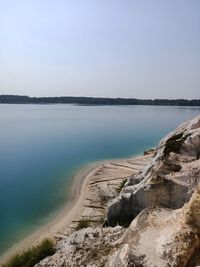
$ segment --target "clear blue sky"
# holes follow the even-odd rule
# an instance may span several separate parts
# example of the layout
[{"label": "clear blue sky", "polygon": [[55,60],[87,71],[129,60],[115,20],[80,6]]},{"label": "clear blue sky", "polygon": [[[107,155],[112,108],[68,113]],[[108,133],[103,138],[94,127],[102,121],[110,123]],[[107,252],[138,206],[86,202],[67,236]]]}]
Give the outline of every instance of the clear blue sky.
[{"label": "clear blue sky", "polygon": [[70,0],[5,0],[0,0],[0,94],[24,94],[34,96],[46,96],[65,95],[152,98],[200,98],[200,0],[194,0]]}]

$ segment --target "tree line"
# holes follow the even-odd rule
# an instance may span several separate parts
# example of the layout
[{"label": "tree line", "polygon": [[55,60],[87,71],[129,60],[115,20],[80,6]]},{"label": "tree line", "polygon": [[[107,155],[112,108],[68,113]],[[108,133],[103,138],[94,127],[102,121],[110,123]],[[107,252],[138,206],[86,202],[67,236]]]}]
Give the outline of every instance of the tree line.
[{"label": "tree line", "polygon": [[200,106],[200,99],[194,99],[190,100],[186,99],[147,99],[125,98],[114,98],[92,97],[77,97],[71,96],[49,97],[32,97],[21,95],[0,95],[0,103],[19,104],[68,104],[91,105],[154,105],[159,106],[157,105],[166,106]]}]

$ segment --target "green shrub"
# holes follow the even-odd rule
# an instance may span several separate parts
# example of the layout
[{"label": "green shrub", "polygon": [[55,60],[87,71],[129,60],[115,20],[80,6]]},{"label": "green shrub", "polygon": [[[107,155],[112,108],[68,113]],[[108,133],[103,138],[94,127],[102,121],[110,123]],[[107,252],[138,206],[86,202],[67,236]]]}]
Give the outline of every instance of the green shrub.
[{"label": "green shrub", "polygon": [[17,254],[9,259],[7,263],[6,263],[1,267],[32,267],[40,261],[46,257],[54,254],[55,252],[54,243],[53,241],[49,239],[45,239],[45,240],[41,242],[42,243],[38,245],[31,248],[30,249],[19,254]]},{"label": "green shrub", "polygon": [[77,225],[75,229],[76,230],[78,230],[89,227],[91,222],[90,220],[86,219],[83,219],[79,220]]},{"label": "green shrub", "polygon": [[127,181],[127,179],[125,179],[122,181],[121,182],[119,186],[116,190],[119,194],[120,193],[124,186]]}]

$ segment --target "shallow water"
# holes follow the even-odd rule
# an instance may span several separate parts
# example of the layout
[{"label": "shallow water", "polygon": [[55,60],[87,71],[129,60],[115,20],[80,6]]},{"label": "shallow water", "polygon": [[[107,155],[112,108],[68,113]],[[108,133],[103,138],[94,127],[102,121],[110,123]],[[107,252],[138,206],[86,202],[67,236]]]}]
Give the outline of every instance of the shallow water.
[{"label": "shallow water", "polygon": [[0,255],[15,243],[46,222],[65,204],[69,195],[68,189],[75,171],[83,165],[91,162],[104,159],[128,157],[141,153],[146,149],[155,146],[162,137],[172,130],[182,122],[200,114],[200,107],[165,107],[143,106],[86,106],[64,105],[15,105],[1,104],[0,109],[0,231]]}]

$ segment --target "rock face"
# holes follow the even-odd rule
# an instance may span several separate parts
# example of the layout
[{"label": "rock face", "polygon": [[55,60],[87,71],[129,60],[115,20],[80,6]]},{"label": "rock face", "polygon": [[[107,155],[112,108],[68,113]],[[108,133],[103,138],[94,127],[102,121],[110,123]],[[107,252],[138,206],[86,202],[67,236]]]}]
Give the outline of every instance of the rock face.
[{"label": "rock face", "polygon": [[101,227],[92,228],[90,227],[76,231],[66,238],[64,238],[58,243],[57,248],[57,252],[52,256],[47,258],[37,265],[35,266],[49,266],[53,267],[56,266],[63,267],[67,266],[71,267],[86,266],[90,267],[95,266],[103,266],[110,252],[115,246],[115,241],[119,239],[122,235],[124,233],[124,229],[119,226],[114,228],[106,228],[102,229]]},{"label": "rock face", "polygon": [[109,200],[104,226],[89,227],[72,233],[68,236],[62,238],[57,245],[57,252],[52,256],[47,258],[37,265],[37,267],[46,266],[55,266],[122,267],[167,267],[171,266],[182,267],[194,267],[200,265],[200,158],[200,116],[183,124],[174,131],[162,139],[156,150],[154,158],[145,169],[138,173],[130,176],[127,180],[126,184],[117,197]]},{"label": "rock face", "polygon": [[112,202],[108,209],[106,224],[113,226],[118,223],[122,225],[129,223],[145,208],[152,206],[162,206],[174,209],[181,208],[190,198],[192,193],[198,182],[200,171],[199,167],[200,161],[198,160],[200,151],[200,117],[193,120],[182,125],[162,140],[159,145],[153,162],[146,168],[142,174],[131,176],[125,186],[125,187],[119,197]]},{"label": "rock face", "polygon": [[165,266],[186,266],[188,261],[200,244],[200,241],[197,234],[193,232],[193,228],[185,223],[180,210],[174,211],[164,208],[150,208],[142,211],[131,224],[121,240],[122,244],[120,248],[110,257],[106,265],[107,267],[116,266],[152,266],[156,267]]}]

